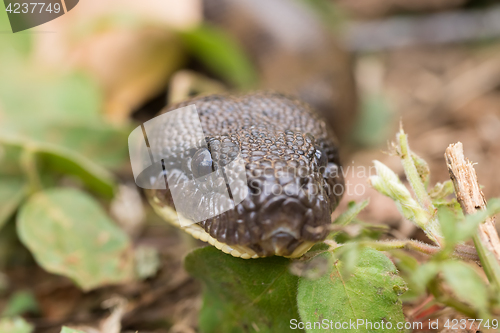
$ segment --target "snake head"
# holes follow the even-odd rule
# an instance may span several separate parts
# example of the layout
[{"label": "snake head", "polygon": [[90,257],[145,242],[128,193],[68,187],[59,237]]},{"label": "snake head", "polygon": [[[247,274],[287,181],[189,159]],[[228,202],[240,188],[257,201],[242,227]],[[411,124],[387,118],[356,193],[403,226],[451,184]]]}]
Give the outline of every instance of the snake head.
[{"label": "snake head", "polygon": [[[176,224],[194,236],[237,256],[246,257],[259,257],[275,255],[294,257],[300,256],[314,244],[327,236],[331,222],[331,215],[343,194],[344,185],[335,138],[325,123],[304,104],[282,95],[261,93],[237,98],[217,95],[199,98],[171,107],[176,109],[193,103],[197,108],[204,134],[203,142],[188,150],[177,149],[170,159],[164,162],[164,169],[169,170],[151,178],[153,182],[165,182],[165,187],[146,191],[154,208],[165,218],[171,217],[173,208],[182,213],[181,221]],[[159,142],[176,141],[175,134],[190,132],[163,128],[158,138]],[[183,219],[192,222],[182,224]]]}]

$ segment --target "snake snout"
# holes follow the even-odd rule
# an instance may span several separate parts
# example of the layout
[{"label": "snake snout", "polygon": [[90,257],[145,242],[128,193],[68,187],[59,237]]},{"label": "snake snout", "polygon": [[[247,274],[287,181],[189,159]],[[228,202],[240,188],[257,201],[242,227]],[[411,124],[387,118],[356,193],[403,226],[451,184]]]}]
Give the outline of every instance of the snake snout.
[{"label": "snake snout", "polygon": [[299,242],[295,236],[287,232],[278,232],[273,235],[271,244],[273,248],[273,252],[277,255],[284,256],[290,256],[293,252],[293,251],[297,246]]},{"label": "snake snout", "polygon": [[[260,244],[264,252],[284,256],[293,256],[294,251],[307,241],[314,241],[323,238],[325,232],[322,230],[315,230],[318,225],[323,226],[330,223],[329,217],[330,213],[328,206],[313,207],[310,201],[306,203],[299,193],[288,193],[266,198],[265,203],[261,208],[259,215],[262,231]],[[316,213],[313,208],[317,209]]]}]

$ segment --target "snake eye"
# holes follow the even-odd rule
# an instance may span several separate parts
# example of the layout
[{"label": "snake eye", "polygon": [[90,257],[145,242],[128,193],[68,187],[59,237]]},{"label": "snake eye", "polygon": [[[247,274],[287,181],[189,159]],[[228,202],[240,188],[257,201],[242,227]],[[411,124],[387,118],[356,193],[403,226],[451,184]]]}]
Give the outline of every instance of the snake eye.
[{"label": "snake eye", "polygon": [[328,160],[325,152],[321,149],[317,147],[315,153],[316,158],[317,160],[317,164],[319,168],[325,168],[327,165]]},{"label": "snake eye", "polygon": [[195,178],[199,178],[207,175],[213,172],[213,162],[210,151],[206,148],[202,148],[197,151],[194,155],[191,161],[191,169]]}]

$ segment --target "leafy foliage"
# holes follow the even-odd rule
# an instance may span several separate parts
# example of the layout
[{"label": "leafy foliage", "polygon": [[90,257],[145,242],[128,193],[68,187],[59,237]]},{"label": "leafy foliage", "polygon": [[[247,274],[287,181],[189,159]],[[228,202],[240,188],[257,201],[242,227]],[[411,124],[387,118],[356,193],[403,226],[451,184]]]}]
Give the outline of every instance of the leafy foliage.
[{"label": "leafy foliage", "polygon": [[252,260],[244,260],[227,255],[211,246],[193,251],[185,258],[185,266],[188,272],[205,282],[207,288],[204,295],[204,303],[200,316],[200,328],[203,333],[218,332],[235,332],[248,331],[271,332],[284,332],[288,330],[290,320],[298,317],[296,301],[298,277],[293,275],[289,272],[290,260],[280,257],[275,257]]},{"label": "leafy foliage", "polygon": [[27,187],[24,181],[21,177],[5,177],[0,176],[0,230],[17,209],[26,194]]},{"label": "leafy foliage", "polygon": [[[0,98],[2,102],[3,120],[0,128],[3,132],[14,133],[20,133],[24,135],[37,136],[47,135],[46,128],[58,124],[79,124],[84,125],[97,124],[102,120],[99,113],[99,107],[101,100],[100,92],[97,87],[89,77],[81,73],[73,73],[69,75],[49,75],[30,63],[21,60],[10,62],[10,66],[0,66],[0,76],[9,78],[9,80],[2,80],[0,87]],[[26,98],[20,91],[30,91],[30,98]],[[22,70],[24,66],[32,67],[30,71]]]},{"label": "leafy foliage", "polygon": [[[304,322],[320,322],[324,320],[342,323],[356,322],[360,320],[371,323],[380,322],[391,323],[394,329],[397,322],[403,322],[404,318],[401,301],[399,297],[406,289],[405,283],[397,274],[396,268],[386,256],[375,250],[365,247],[359,254],[356,264],[349,277],[345,279],[341,273],[344,263],[336,259],[334,253],[326,252],[320,255],[328,260],[328,272],[316,280],[301,278],[298,287],[298,304],[301,317]],[[358,332],[359,328],[353,330],[349,329],[337,329],[331,324],[329,332]],[[326,331],[322,328],[306,329],[307,332],[315,332]],[[386,331],[396,331],[392,329]]]},{"label": "leafy foliage", "polygon": [[475,307],[478,311],[478,313],[485,316],[488,304],[488,292],[487,288],[484,284],[482,279],[477,272],[464,262],[456,261],[447,261],[442,264],[440,268],[443,278],[452,289],[457,296]]},{"label": "leafy foliage", "polygon": [[[473,266],[451,258],[474,234],[482,221],[500,210],[498,202],[490,202],[490,210],[463,218],[456,200],[447,198],[454,192],[450,181],[428,190],[430,176],[427,164],[409,149],[406,136],[401,130],[398,150],[413,192],[413,196],[394,172],[381,163],[376,163],[378,175],[371,179],[373,187],[394,200],[403,216],[419,226],[440,246],[426,263],[420,264],[413,258],[382,242],[371,242],[372,247],[387,247],[408,283],[403,282],[390,260],[382,252],[366,247],[365,234],[344,243],[334,234],[323,244],[319,244],[302,259],[270,258],[251,260],[236,259],[210,247],[193,251],[186,259],[186,269],[206,284],[200,323],[201,332],[288,332],[291,319],[314,322],[324,319],[343,321],[363,319],[370,322],[404,322],[400,295],[409,287],[413,298],[431,292],[439,302],[453,307],[472,317],[487,317],[499,311],[498,289],[484,282]],[[0,98],[0,229],[17,213],[17,234],[43,269],[72,278],[85,291],[109,284],[126,282],[134,278],[131,243],[127,235],[108,218],[98,202],[81,190],[56,188],[67,175],[75,177],[107,203],[114,195],[115,179],[110,171],[120,170],[127,159],[126,137],[129,130],[128,126],[115,127],[108,124],[102,114],[105,94],[93,76],[76,69],[57,71],[32,62],[32,36],[28,34],[0,34]],[[183,43],[187,51],[210,71],[237,88],[252,88],[257,80],[253,66],[235,41],[215,27],[203,25],[190,31],[174,32]],[[366,96],[363,103],[364,115],[358,129],[359,143],[368,144],[385,138],[384,124],[388,114],[388,104],[378,92]],[[0,323],[0,333],[30,333],[34,328],[21,318],[13,317],[38,308],[32,294],[20,292],[12,295]],[[155,274],[158,264],[157,254],[146,250],[135,254],[145,265],[139,267],[139,275],[145,278]],[[339,227],[358,222],[357,215],[369,202],[353,203],[335,222]],[[157,51],[153,60],[135,68],[156,80],[159,66],[167,61]],[[329,1],[305,0],[327,15]],[[136,90],[136,77],[130,76],[121,86]],[[5,12],[0,11],[0,30],[8,30]],[[177,68],[177,62],[160,70],[160,80],[166,79],[162,75]],[[82,333],[63,326],[62,333]],[[292,268],[299,263],[304,271]],[[13,223],[2,231],[12,231]],[[6,241],[0,247],[11,246]]]},{"label": "leafy foliage", "polygon": [[489,201],[487,210],[478,212],[472,215],[469,215],[465,217],[461,214],[457,216],[451,209],[444,207],[440,208],[438,212],[439,219],[443,233],[445,237],[445,250],[453,250],[457,244],[459,244],[471,238],[475,234],[480,223],[486,220],[487,217],[495,215],[500,212],[500,200],[496,199],[493,199]]},{"label": "leafy foliage", "polygon": [[[403,216],[421,228],[438,246],[433,248],[421,243],[412,243],[423,252],[434,254],[429,261],[421,265],[400,253],[395,253],[396,262],[416,294],[423,294],[427,289],[439,301],[458,310],[471,318],[490,318],[499,311],[500,297],[496,281],[500,272],[500,268],[496,259],[490,260],[491,254],[483,253],[483,245],[477,237],[477,229],[479,224],[500,211],[500,200],[491,199],[486,210],[464,217],[455,198],[447,198],[453,191],[453,184],[449,181],[437,184],[428,191],[429,172],[426,162],[409,150],[407,137],[402,128],[397,137],[400,144],[395,146],[395,151],[401,158],[406,175],[417,200],[414,199],[392,170],[375,160],[377,175],[370,177],[371,185],[383,194],[393,199]],[[486,284],[475,269],[471,266],[452,257],[460,257],[472,260],[477,255],[484,266],[484,270],[491,284]],[[476,249],[468,247],[465,242],[473,237]],[[391,249],[390,243],[387,248]]]},{"label": "leafy foliage", "polygon": [[[181,64],[178,58],[186,59],[188,51],[210,70],[228,82],[238,87],[251,87],[256,81],[254,69],[239,45],[216,27],[201,26],[190,31],[176,31],[166,28],[164,33],[144,43],[139,58],[132,58],[134,65],[122,72],[124,62],[111,63],[106,73],[113,71],[117,80],[114,87],[103,86],[92,66],[54,67],[33,57],[33,37],[29,34],[2,34],[0,54],[0,174],[0,229],[18,213],[17,234],[13,232],[10,223],[8,233],[1,234],[0,255],[2,268],[18,249],[18,236],[44,269],[73,278],[85,291],[106,284],[128,281],[132,276],[132,251],[130,241],[123,231],[114,225],[94,200],[82,192],[58,188],[47,190],[68,183],[90,190],[107,204],[115,195],[116,179],[112,172],[123,171],[128,158],[127,137],[133,124],[110,124],[102,112],[107,106],[109,95],[117,89],[126,90],[127,100],[144,88],[147,96],[157,93],[145,81],[155,80],[162,85]],[[150,22],[136,21],[127,23],[127,15],[117,20],[103,17],[87,23],[94,29],[87,29],[84,37],[89,39],[102,32],[102,22],[106,21],[106,29],[124,28],[132,30],[138,27],[150,26]],[[141,277],[151,276],[157,270],[158,260],[153,253],[139,251],[136,256],[150,265],[138,267]],[[0,28],[9,31],[7,15],[4,10],[0,15]],[[172,54],[166,59],[163,54]]]},{"label": "leafy foliage", "polygon": [[[300,279],[290,273],[290,265],[293,260],[277,257],[248,260],[234,258],[219,251],[211,246],[194,251],[185,258],[186,269],[194,276],[202,280],[205,284],[204,304],[200,316],[200,327],[203,332],[236,332],[257,330],[261,332],[288,332],[294,320],[316,322],[326,318],[338,321],[356,321],[359,317],[372,322],[383,320],[394,324],[399,321],[404,321],[401,302],[399,297],[406,289],[404,282],[397,274],[395,267],[381,252],[365,247],[360,252],[351,276],[345,279],[340,273],[345,263],[337,259],[335,253],[324,251],[308,261],[314,261],[324,267],[319,275],[305,274]],[[308,271],[318,265],[309,265]]]},{"label": "leafy foliage", "polygon": [[205,64],[211,70],[239,88],[248,89],[255,85],[256,81],[255,71],[252,65],[235,41],[218,28],[206,24],[198,27],[190,31],[184,32],[181,35],[185,44],[197,58]]},{"label": "leafy foliage", "polygon": [[368,199],[358,203],[357,203],[353,201],[348,203],[348,209],[339,216],[333,223],[337,226],[344,226],[352,222],[361,211],[369,204],[369,200]]},{"label": "leafy foliage", "polygon": [[55,174],[60,173],[77,176],[92,189],[108,198],[113,196],[115,183],[113,175],[105,169],[95,164],[95,163],[79,154],[62,147],[48,143],[43,143],[20,139],[14,137],[0,136],[0,143],[10,146],[16,147],[22,150],[24,154],[21,159],[29,154],[33,160],[31,164],[25,163],[24,168],[29,177],[37,177],[37,169],[36,160],[49,171]]},{"label": "leafy foliage", "polygon": [[18,217],[18,233],[22,242],[29,248],[40,265],[49,271],[71,277],[83,290],[89,290],[105,284],[125,282],[133,278],[133,263],[129,237],[111,221],[93,199],[84,193],[73,189],[53,189],[38,193],[31,197],[21,210]]}]

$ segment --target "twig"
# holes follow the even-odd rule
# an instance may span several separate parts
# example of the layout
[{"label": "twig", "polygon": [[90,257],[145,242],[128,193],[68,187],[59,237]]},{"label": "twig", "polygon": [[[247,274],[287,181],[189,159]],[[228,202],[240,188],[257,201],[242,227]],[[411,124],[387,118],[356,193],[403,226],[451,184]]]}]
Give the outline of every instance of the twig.
[{"label": "twig", "polygon": [[[414,251],[422,253],[428,255],[436,255],[442,249],[438,246],[435,246],[414,240],[390,240],[388,241],[363,241],[359,243],[362,245],[368,246],[380,251],[388,251],[398,249],[405,249]],[[452,254],[453,257],[458,258],[465,260],[472,261],[478,261],[479,259],[473,248],[465,245],[460,245],[462,246],[458,246]]]},{"label": "twig", "polygon": [[[445,155],[447,166],[449,171],[450,177],[453,182],[457,199],[461,206],[464,213],[470,215],[477,211],[486,209],[486,201],[480,188],[475,170],[472,163],[464,156],[462,143],[458,142],[449,146],[446,150]],[[486,274],[491,283],[500,288],[500,239],[495,227],[495,219],[493,217],[485,219],[485,222],[479,225],[478,232],[474,238],[474,242]]]},{"label": "twig", "polygon": [[[463,146],[461,142],[450,145],[446,150],[445,156],[451,180],[453,181],[456,193],[457,199],[461,206],[465,214],[472,214],[479,210],[486,210],[486,201],[478,183],[476,173],[472,163],[464,157],[463,150]],[[500,239],[496,231],[494,218],[488,218],[484,223],[479,226],[479,231],[481,238],[488,250],[494,253],[496,258],[500,261]]]}]

